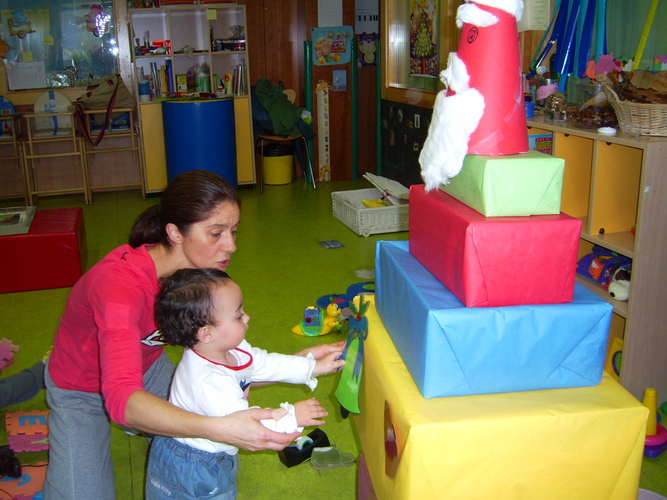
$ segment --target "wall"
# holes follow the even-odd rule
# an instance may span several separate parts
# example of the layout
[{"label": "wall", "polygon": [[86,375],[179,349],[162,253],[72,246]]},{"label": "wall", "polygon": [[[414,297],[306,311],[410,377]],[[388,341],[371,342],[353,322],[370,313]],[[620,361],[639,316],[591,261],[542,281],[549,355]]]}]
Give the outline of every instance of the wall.
[{"label": "wall", "polygon": [[[305,106],[304,71],[304,41],[310,40],[310,29],[318,25],[317,0],[239,0],[239,4],[246,4],[250,85],[263,77],[275,83],[282,79],[286,88],[294,88],[297,93],[296,105]],[[331,129],[331,150],[332,180],[352,179],[352,167],[351,92],[349,82],[350,68],[348,63],[348,90],[344,92],[331,92],[331,122],[337,125]],[[375,171],[375,131],[376,127],[375,100],[375,67],[360,68],[358,100],[360,104],[358,125],[359,135],[359,172]],[[29,111],[36,98],[44,91],[12,92],[10,99],[20,110]],[[117,35],[119,40],[129,40],[127,29],[125,0],[118,0],[115,4],[117,15]],[[131,82],[131,67],[128,41],[121,44],[120,71],[127,83]],[[320,79],[331,81],[331,68],[344,69],[340,66],[314,67],[312,80],[315,86]],[[354,27],[354,0],[343,0],[343,24]],[[7,95],[4,67],[0,61],[0,94]],[[62,89],[74,101],[81,93],[83,89]],[[313,141],[315,155],[314,164],[317,169],[317,138]],[[316,106],[316,96],[312,99]],[[356,54],[353,60],[356,65]]]},{"label": "wall", "polygon": [[[294,88],[297,93],[296,105],[305,106],[304,41],[310,40],[310,30],[318,25],[317,0],[238,0],[245,5],[248,22],[249,71],[251,84],[264,77],[274,83],[282,80],[286,88]],[[331,180],[346,180],[352,178],[352,138],[351,117],[352,95],[350,85],[350,64],[356,64],[356,55],[352,55],[353,62],[345,66],[313,66],[312,82],[315,87],[320,80],[332,81],[331,69],[347,69],[348,87],[345,92],[330,92],[330,104]],[[358,166],[359,173],[375,170],[375,93],[375,67],[366,67],[359,70],[359,101],[358,139],[359,143]],[[343,24],[354,27],[354,0],[343,0]],[[317,97],[313,94],[314,127],[317,133]],[[313,142],[315,171],[318,164],[317,137]]]}]

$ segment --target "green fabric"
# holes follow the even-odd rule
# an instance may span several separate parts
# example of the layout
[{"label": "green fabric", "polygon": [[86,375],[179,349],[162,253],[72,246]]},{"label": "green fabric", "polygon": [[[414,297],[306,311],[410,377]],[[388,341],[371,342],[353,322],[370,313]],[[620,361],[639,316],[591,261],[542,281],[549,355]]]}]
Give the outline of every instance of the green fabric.
[{"label": "green fabric", "polygon": [[296,136],[300,133],[297,127],[298,120],[301,119],[302,108],[292,104],[281,90],[266,79],[259,79],[255,87],[255,93],[261,103],[270,115],[272,122],[274,131],[276,135],[289,136]]},{"label": "green fabric", "polygon": [[335,395],[341,406],[349,412],[358,414],[361,412],[359,406],[359,387],[361,376],[361,372],[357,378],[353,372],[357,360],[357,356],[361,355],[359,352],[360,339],[356,338],[350,342],[344,367],[337,387],[335,391]]},{"label": "green fabric", "polygon": [[564,167],[564,160],[534,150],[521,154],[497,157],[474,155],[467,155],[460,173],[451,179],[450,184],[440,187],[444,191],[487,217],[556,214],[560,213],[561,196]]}]

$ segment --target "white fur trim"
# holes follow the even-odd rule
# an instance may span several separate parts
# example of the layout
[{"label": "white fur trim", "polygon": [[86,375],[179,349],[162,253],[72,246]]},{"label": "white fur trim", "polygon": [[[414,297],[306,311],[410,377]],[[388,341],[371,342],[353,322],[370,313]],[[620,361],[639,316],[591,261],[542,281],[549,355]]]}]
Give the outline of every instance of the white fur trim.
[{"label": "white fur trim", "polygon": [[471,24],[480,27],[487,27],[495,24],[499,21],[498,17],[491,13],[480,8],[473,3],[467,3],[460,5],[457,11],[456,23],[459,28],[462,28],[464,23]]},{"label": "white fur trim", "polygon": [[469,88],[469,83],[470,79],[465,64],[456,52],[451,52],[448,57],[447,67],[440,73],[441,80],[446,87],[457,93],[461,92]]},{"label": "white fur trim", "polygon": [[470,136],[477,127],[483,114],[484,106],[484,97],[475,89],[466,89],[451,96],[446,95],[447,91],[443,90],[437,95],[427,138],[420,154],[419,160],[426,191],[436,188],[443,184],[448,184],[450,179],[460,173],[467,150]]},{"label": "white fur trim", "polygon": [[466,0],[466,2],[473,2],[481,5],[485,5],[505,11],[514,16],[518,21],[522,19],[523,12],[524,8],[524,2],[521,0]]}]

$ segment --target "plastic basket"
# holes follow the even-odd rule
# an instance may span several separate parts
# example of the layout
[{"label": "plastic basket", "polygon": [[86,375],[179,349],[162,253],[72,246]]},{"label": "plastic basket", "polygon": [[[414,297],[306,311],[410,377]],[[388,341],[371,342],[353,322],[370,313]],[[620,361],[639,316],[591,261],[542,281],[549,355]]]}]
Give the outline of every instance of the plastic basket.
[{"label": "plastic basket", "polygon": [[332,192],[333,216],[357,234],[366,237],[372,234],[407,231],[409,227],[409,204],[372,208],[366,208],[363,204],[362,199],[376,200],[383,194],[375,188],[357,190]]},{"label": "plastic basket", "polygon": [[616,114],[619,124],[620,129],[624,132],[638,135],[667,136],[667,105],[663,104],[650,104],[636,103],[620,100],[615,90],[606,84],[602,86],[609,102],[612,106]]}]

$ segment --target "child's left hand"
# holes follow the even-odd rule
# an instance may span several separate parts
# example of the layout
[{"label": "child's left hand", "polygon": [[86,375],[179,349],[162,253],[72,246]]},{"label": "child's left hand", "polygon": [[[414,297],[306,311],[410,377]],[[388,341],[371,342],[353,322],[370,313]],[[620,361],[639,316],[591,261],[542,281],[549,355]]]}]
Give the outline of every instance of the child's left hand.
[{"label": "child's left hand", "polygon": [[328,413],[315,397],[307,400],[301,401],[294,403],[295,412],[297,420],[297,424],[301,427],[320,425],[326,423],[322,420],[318,420],[316,419],[328,416]]}]

